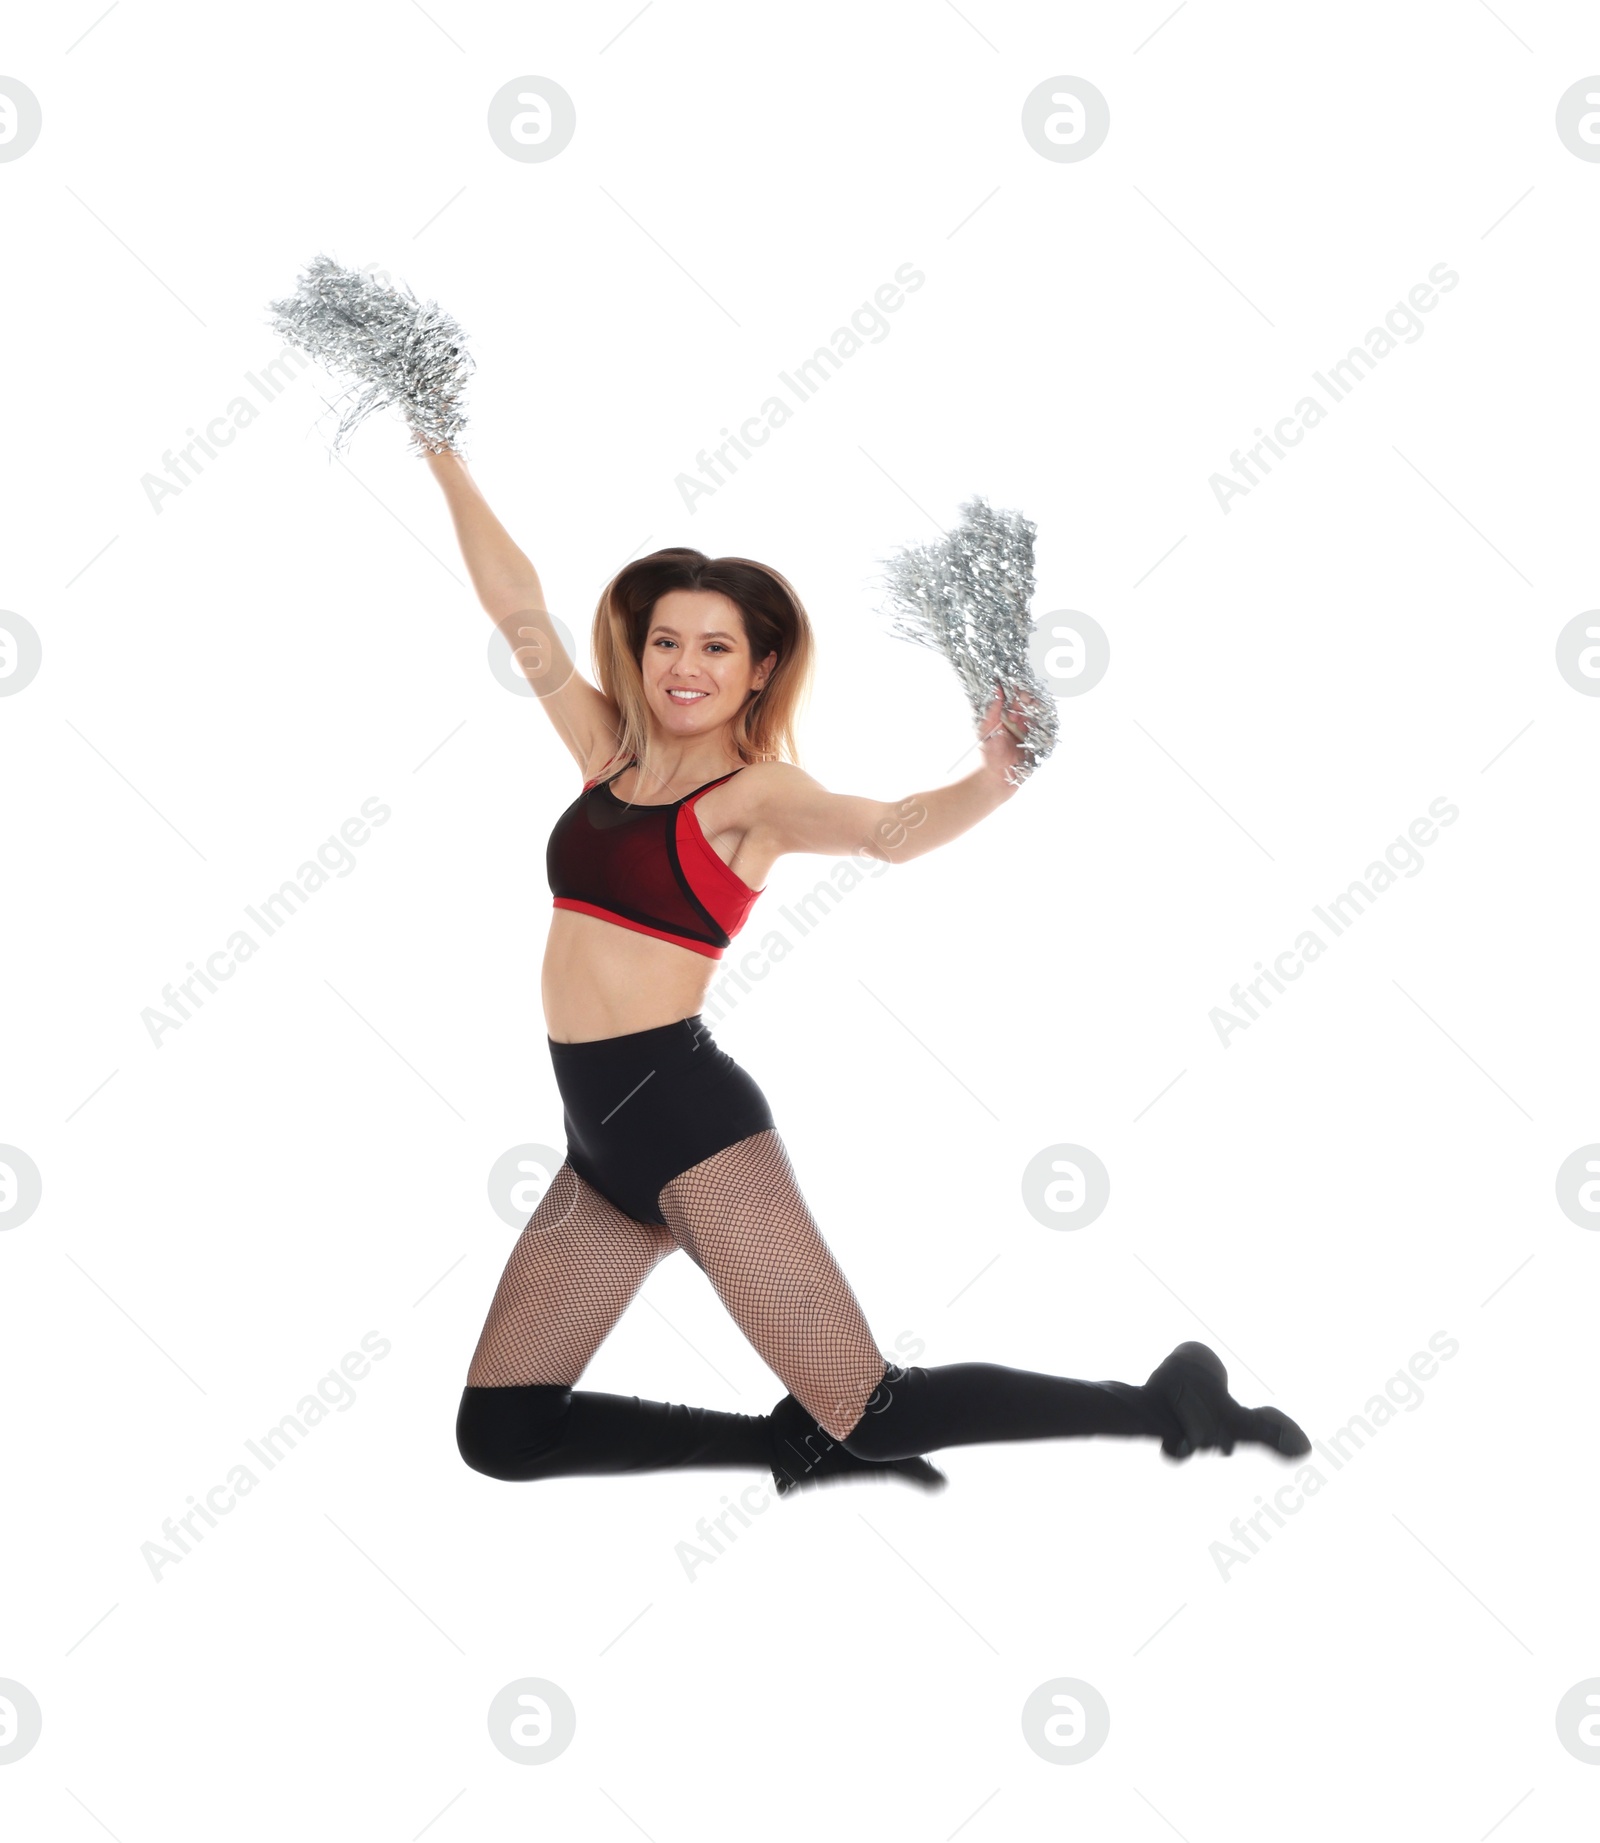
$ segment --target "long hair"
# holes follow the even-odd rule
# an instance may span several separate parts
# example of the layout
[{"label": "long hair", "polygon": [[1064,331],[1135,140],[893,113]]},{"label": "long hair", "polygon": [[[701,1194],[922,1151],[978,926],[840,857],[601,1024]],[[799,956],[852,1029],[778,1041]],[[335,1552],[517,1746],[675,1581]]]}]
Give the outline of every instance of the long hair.
[{"label": "long hair", "polygon": [[810,621],[795,590],[777,570],[739,556],[713,559],[690,547],[666,548],[625,565],[602,592],[595,614],[590,645],[600,686],[620,713],[622,726],[616,758],[638,757],[641,781],[653,776],[651,733],[641,662],[653,610],[660,596],[677,589],[721,592],[739,608],[754,662],[776,652],[777,661],[765,684],[749,698],[731,724],[731,740],[742,763],[781,759],[798,764],[797,717],[811,684],[815,644]]}]

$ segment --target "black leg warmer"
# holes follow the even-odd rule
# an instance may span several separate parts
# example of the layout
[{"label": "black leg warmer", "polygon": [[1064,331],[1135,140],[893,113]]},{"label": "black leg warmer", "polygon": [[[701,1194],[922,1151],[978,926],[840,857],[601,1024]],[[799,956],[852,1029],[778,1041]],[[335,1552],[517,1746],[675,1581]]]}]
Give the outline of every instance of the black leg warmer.
[{"label": "black leg warmer", "polygon": [[464,1388],[455,1427],[459,1454],[470,1468],[501,1480],[526,1481],[566,1476],[618,1474],[676,1467],[767,1470],[770,1462],[771,1440],[767,1415],[752,1416],[555,1385],[468,1387]]},{"label": "black leg warmer", "polygon": [[863,1460],[891,1461],[959,1445],[1101,1434],[1176,1439],[1183,1432],[1170,1405],[1146,1388],[1115,1381],[1085,1381],[982,1362],[966,1362],[927,1368],[889,1365],[858,1422],[842,1442],[847,1451]]}]

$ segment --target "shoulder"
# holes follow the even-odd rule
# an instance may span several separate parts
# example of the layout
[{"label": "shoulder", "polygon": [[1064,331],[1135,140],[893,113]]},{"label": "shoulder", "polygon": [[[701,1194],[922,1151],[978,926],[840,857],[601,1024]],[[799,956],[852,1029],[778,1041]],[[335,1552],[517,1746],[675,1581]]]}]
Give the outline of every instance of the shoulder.
[{"label": "shoulder", "polygon": [[823,791],[815,779],[795,764],[778,759],[749,764],[728,784],[739,789],[749,811],[763,816],[789,809],[797,802]]},{"label": "shoulder", "polygon": [[777,792],[815,788],[819,785],[812,776],[792,762],[780,760],[767,760],[748,765],[741,773],[739,778],[752,788]]},{"label": "shoulder", "polygon": [[823,792],[814,779],[789,761],[771,760],[747,764],[698,798],[697,810],[704,826],[759,838],[777,837],[782,831],[786,820],[799,806]]}]

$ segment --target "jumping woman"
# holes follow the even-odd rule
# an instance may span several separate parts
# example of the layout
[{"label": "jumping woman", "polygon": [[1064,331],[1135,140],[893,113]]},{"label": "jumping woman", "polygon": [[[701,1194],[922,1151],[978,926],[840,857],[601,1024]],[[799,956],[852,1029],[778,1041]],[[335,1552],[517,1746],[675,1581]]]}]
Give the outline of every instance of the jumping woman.
[{"label": "jumping woman", "polygon": [[[861,854],[899,864],[951,842],[1012,797],[1023,709],[996,696],[981,727],[980,765],[954,783],[892,803],[829,792],[795,764],[795,716],[813,665],[812,629],[796,592],[773,568],[671,547],[625,565],[601,594],[591,636],[598,688],[576,672],[549,622],[538,574],[490,509],[458,451],[425,453],[446,499],[479,602],[528,664],[528,677],[582,776],[582,791],[555,823],[546,857],[554,910],[541,979],[548,1043],[564,1111],[566,1155],[509,1256],[469,1368],[456,1422],[459,1452],[472,1469],[517,1481],[683,1467],[769,1469],[780,1492],[834,1478],[890,1473],[932,1489],[946,1481],[923,1455],[957,1445],[1103,1434],[1154,1438],[1171,1458],[1254,1440],[1289,1458],[1310,1450],[1304,1433],[1277,1408],[1246,1409],[1230,1396],[1221,1359],[1200,1343],[1181,1343],[1141,1385],[1072,1379],[981,1362],[903,1368],[886,1359],[805,1201],[759,1086],[713,1039],[700,1014],[712,973],[784,854]],[[658,1262],[680,1248],[701,1268],[742,1331],[789,1393],[764,1417],[577,1389],[591,1358]]]}]

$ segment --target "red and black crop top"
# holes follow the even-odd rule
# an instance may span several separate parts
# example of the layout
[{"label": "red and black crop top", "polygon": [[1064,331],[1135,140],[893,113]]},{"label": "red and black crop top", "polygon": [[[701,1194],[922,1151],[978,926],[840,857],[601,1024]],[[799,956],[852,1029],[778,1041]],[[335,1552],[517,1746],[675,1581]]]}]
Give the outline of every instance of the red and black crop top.
[{"label": "red and black crop top", "polygon": [[701,794],[731,778],[738,768],[673,802],[644,805],[626,803],[613,793],[611,783],[634,764],[630,761],[606,779],[585,782],[583,792],[556,822],[547,846],[547,875],[555,908],[573,910],[684,947],[711,958],[719,958],[741,927],[761,890],[750,889],[712,849],[701,829],[694,807]]}]

